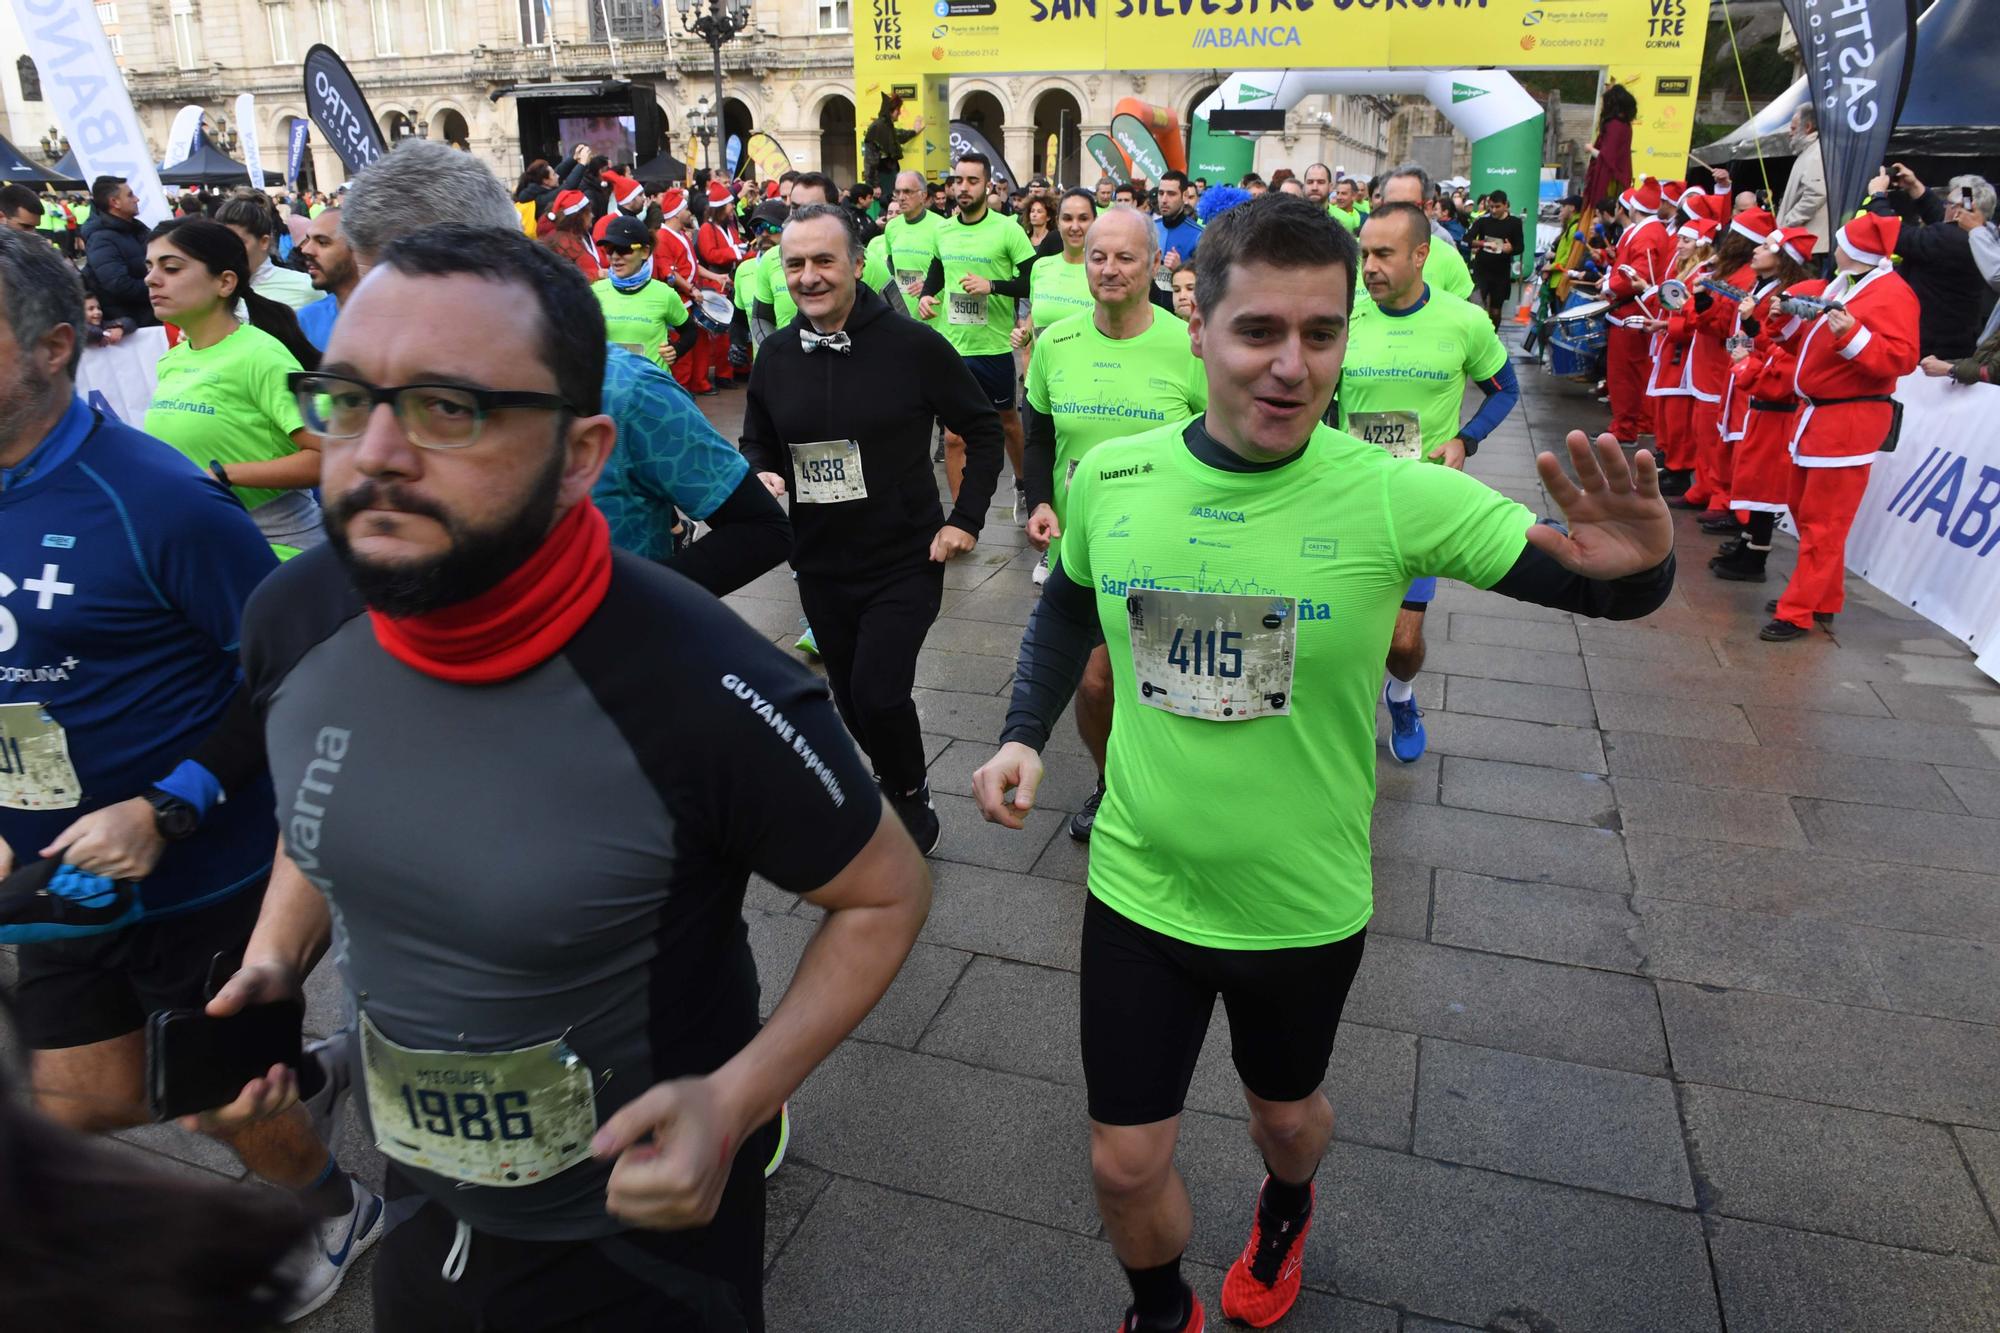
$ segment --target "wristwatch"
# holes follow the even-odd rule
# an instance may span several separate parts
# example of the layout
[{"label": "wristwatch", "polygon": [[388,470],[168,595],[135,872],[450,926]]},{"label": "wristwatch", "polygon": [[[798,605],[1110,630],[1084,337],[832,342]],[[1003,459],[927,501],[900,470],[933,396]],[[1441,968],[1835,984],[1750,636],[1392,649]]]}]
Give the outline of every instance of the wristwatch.
[{"label": "wristwatch", "polygon": [[168,843],[182,841],[195,832],[201,821],[201,814],[192,804],[157,787],[149,787],[142,795],[154,809],[157,832]]},{"label": "wristwatch", "polygon": [[208,471],[227,488],[232,485],[226,473],[226,467],[221,461],[211,460]]}]

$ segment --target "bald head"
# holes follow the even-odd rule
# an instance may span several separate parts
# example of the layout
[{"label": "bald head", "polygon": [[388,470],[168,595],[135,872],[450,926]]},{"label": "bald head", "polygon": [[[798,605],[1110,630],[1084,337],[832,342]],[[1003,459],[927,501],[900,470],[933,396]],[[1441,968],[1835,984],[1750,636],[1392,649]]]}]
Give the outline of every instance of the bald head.
[{"label": "bald head", "polygon": [[1125,249],[1143,253],[1150,259],[1157,254],[1155,236],[1149,219],[1133,205],[1120,204],[1102,212],[1086,234],[1085,243],[1086,253],[1098,247]]}]

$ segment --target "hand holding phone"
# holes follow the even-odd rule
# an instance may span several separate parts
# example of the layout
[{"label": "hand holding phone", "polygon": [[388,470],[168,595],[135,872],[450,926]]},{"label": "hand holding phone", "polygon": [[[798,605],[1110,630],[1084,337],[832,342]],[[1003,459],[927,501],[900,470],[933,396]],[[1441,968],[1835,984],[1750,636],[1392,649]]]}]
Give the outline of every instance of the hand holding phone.
[{"label": "hand holding phone", "polygon": [[298,1097],[297,1072],[303,1062],[302,1041],[303,1004],[295,998],[250,1006],[223,1018],[192,1010],[158,1011],[149,1016],[146,1029],[148,1102],[157,1120],[194,1117],[205,1121],[220,1110],[228,1111],[203,1127],[223,1127],[276,1113]]}]

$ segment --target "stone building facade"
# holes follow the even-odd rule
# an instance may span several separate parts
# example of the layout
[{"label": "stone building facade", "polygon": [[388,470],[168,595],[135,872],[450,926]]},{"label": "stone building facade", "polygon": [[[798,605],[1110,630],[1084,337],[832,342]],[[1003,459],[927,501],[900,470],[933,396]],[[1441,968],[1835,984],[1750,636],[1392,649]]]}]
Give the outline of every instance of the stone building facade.
[{"label": "stone building facade", "polygon": [[[698,167],[705,150],[690,143],[688,113],[715,88],[710,47],[683,32],[674,0],[474,0],[119,0],[120,55],[142,122],[158,151],[178,108],[192,102],[208,108],[212,123],[226,122],[237,93],[256,93],[263,166],[282,171],[291,120],[307,114],[299,66],[308,48],[323,41],[349,61],[390,141],[414,134],[461,144],[511,181],[528,157],[558,148],[555,121],[536,109],[596,96],[613,117],[633,98],[652,116],[635,117],[633,155],[642,162],[664,147]],[[757,0],[748,29],[723,47],[723,139],[758,129],[775,136],[795,164],[851,180],[856,166],[855,125],[871,118],[876,108],[855,106],[850,0]],[[1020,175],[1050,169],[1066,182],[1093,184],[1098,172],[1081,148],[1087,135],[1106,130],[1118,99],[1132,95],[1176,109],[1185,124],[1194,106],[1228,71],[1002,75],[953,79],[950,96],[954,116],[980,125]],[[1256,158],[1260,171],[1321,161],[1365,175],[1389,160],[1389,118],[1382,98],[1321,97],[1293,109],[1284,133],[1262,136]],[[313,183],[327,189],[345,178],[340,162],[315,131],[309,164]],[[1051,133],[1059,146],[1052,163],[1047,149]]]}]

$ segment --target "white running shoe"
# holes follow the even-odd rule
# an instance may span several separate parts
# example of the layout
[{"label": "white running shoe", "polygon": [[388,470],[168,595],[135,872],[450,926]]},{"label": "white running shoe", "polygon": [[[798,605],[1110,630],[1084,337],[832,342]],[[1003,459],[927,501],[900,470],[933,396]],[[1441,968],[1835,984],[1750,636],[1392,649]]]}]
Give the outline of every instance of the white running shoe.
[{"label": "white running shoe", "polygon": [[1032,572],[1032,583],[1038,586],[1045,584],[1049,576],[1049,566],[1045,561],[1034,565]]},{"label": "white running shoe", "polygon": [[383,1234],[384,1201],[350,1175],[354,1204],[346,1215],[321,1221],[303,1244],[298,1256],[302,1261],[295,1306],[283,1317],[288,1325],[316,1311],[333,1298],[360,1255],[366,1252]]}]

